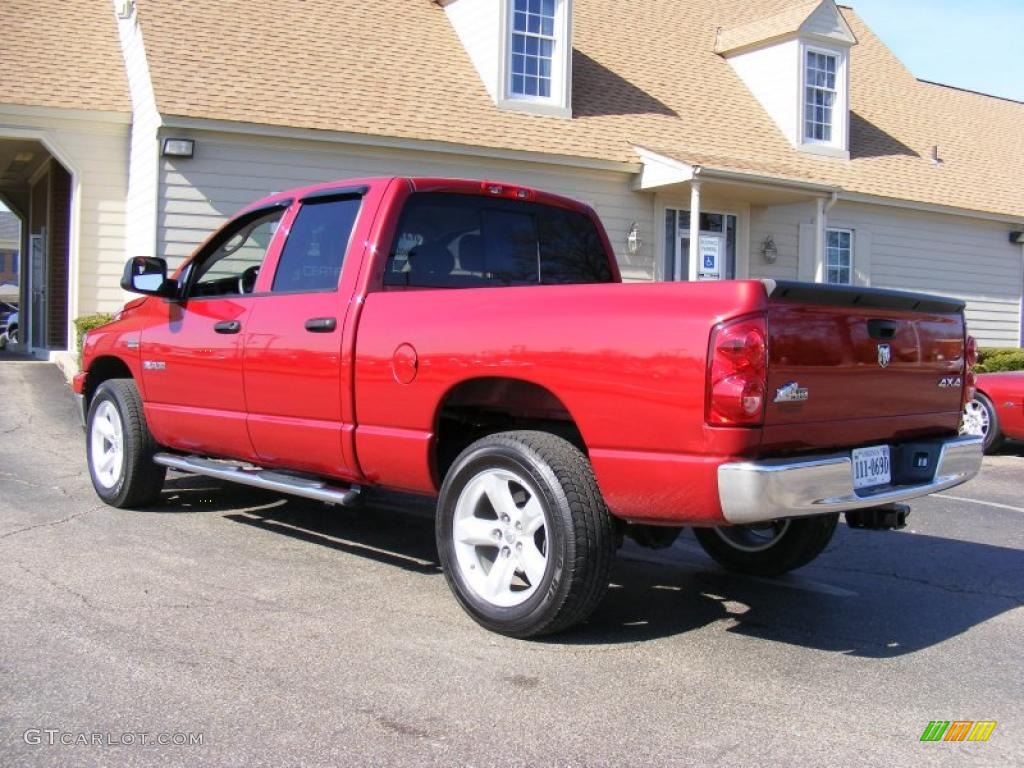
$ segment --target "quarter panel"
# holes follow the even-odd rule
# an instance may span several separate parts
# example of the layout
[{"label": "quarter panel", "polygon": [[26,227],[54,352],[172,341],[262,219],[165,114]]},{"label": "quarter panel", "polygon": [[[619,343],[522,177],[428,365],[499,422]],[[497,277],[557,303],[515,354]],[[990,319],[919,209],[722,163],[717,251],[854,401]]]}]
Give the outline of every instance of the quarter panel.
[{"label": "quarter panel", "polygon": [[[706,352],[711,327],[721,320],[764,308],[766,299],[762,284],[750,281],[724,281],[717,284],[620,284],[468,289],[395,290],[368,294],[361,313],[356,356],[357,450],[364,473],[382,483],[427,492],[436,490],[430,479],[430,453],[438,409],[448,391],[461,382],[478,377],[507,377],[545,386],[566,405],[591,451],[707,455],[725,445],[741,454],[760,438],[758,430],[710,430],[704,426]],[[613,462],[597,467],[598,480],[612,509],[626,516],[643,511],[645,500],[658,506],[664,493],[657,473],[645,475],[610,469]],[[416,375],[410,384],[399,384],[391,361],[400,345],[409,345],[416,351]],[[408,457],[400,465],[387,459],[389,451],[416,458],[420,486],[409,488]]]}]

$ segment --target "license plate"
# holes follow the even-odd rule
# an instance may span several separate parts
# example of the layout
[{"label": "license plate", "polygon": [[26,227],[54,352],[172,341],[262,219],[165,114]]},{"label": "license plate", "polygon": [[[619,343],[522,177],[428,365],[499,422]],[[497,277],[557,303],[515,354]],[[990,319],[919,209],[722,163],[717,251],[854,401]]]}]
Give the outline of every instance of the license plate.
[{"label": "license plate", "polygon": [[891,483],[890,447],[887,445],[856,449],[852,450],[853,478],[853,487],[858,489]]}]

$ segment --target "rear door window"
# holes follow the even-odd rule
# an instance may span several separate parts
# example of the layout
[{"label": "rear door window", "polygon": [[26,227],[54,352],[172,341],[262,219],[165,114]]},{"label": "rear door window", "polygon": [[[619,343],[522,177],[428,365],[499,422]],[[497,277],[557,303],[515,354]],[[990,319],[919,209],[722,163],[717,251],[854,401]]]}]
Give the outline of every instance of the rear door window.
[{"label": "rear door window", "polygon": [[388,260],[384,280],[385,285],[432,287],[474,287],[612,282],[613,278],[601,237],[591,217],[578,212],[532,202],[447,193],[419,193],[411,196],[404,209]]},{"label": "rear door window", "polygon": [[271,292],[295,292],[328,291],[337,289],[344,260],[361,202],[361,197],[356,196],[319,201],[304,202],[291,226],[282,251],[271,288]]}]

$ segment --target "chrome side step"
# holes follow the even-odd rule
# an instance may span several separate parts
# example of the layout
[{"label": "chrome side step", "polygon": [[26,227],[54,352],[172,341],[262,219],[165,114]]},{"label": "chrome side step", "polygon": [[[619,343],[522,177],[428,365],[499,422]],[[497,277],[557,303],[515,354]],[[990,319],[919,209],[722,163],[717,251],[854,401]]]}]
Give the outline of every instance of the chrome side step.
[{"label": "chrome side step", "polygon": [[331,486],[318,479],[279,471],[260,469],[248,469],[218,461],[192,456],[183,456],[166,453],[157,453],[153,458],[155,463],[184,472],[207,476],[228,481],[339,505],[351,505],[360,494],[360,488],[354,485],[347,489]]}]

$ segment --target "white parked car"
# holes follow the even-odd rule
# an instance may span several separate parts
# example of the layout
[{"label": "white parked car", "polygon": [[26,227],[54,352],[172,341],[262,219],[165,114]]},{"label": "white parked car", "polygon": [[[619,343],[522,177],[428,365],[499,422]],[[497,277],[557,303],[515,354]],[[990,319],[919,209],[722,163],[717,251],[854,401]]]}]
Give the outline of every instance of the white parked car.
[{"label": "white parked car", "polygon": [[6,348],[8,343],[16,344],[19,340],[19,312],[15,310],[4,318],[0,318],[0,349]]}]

